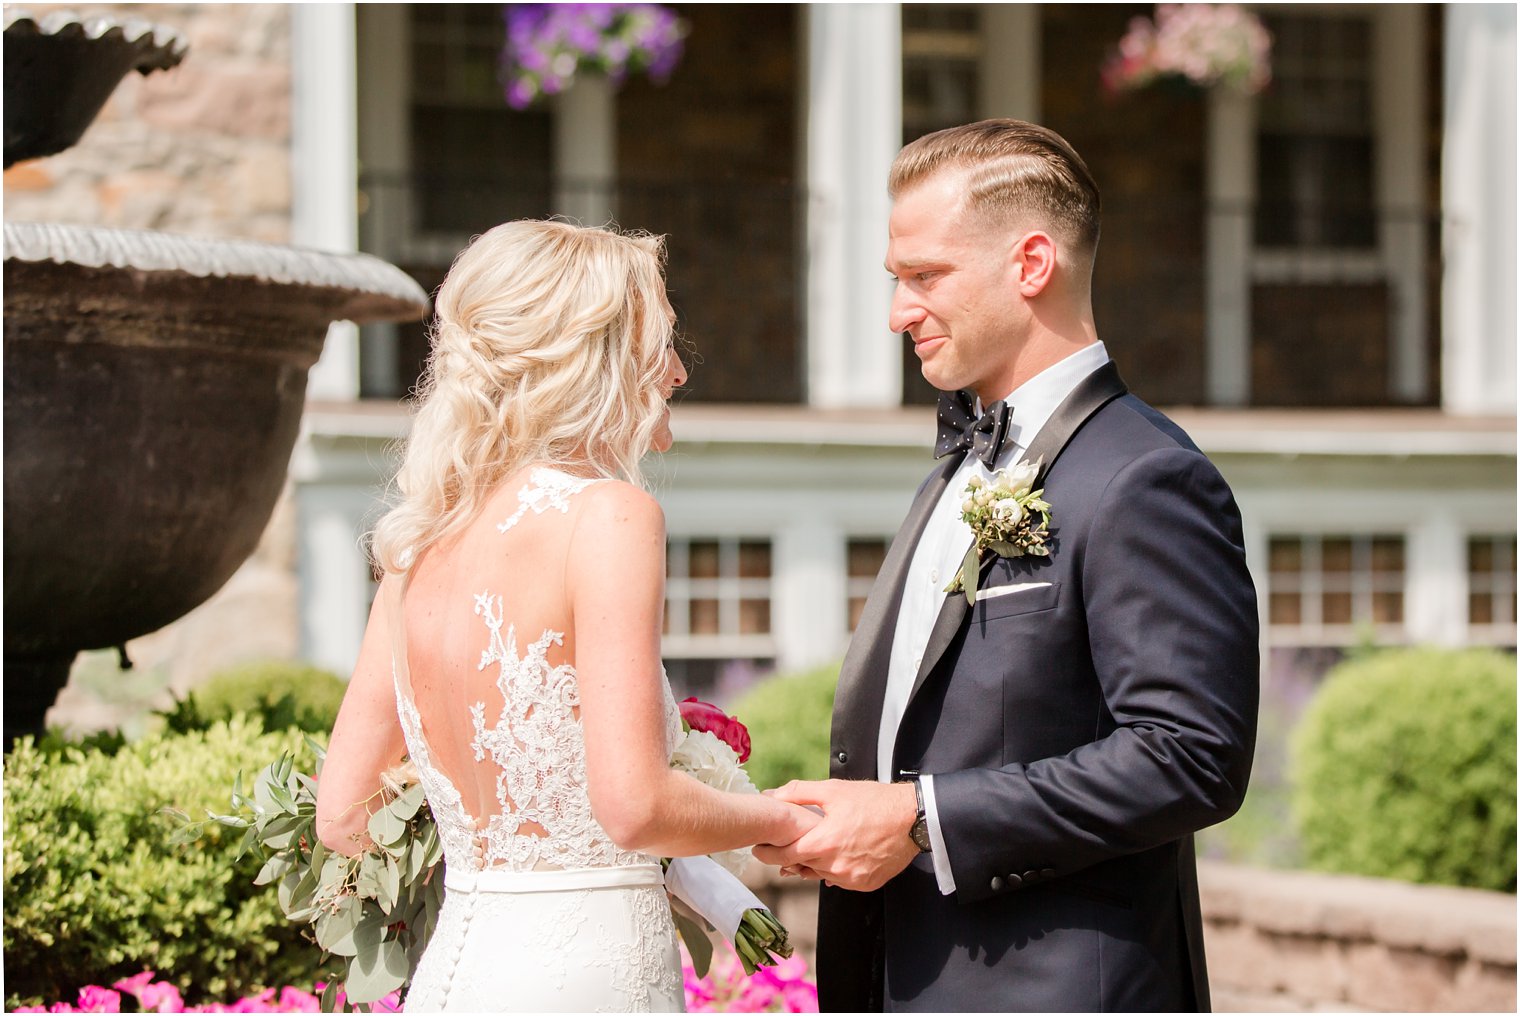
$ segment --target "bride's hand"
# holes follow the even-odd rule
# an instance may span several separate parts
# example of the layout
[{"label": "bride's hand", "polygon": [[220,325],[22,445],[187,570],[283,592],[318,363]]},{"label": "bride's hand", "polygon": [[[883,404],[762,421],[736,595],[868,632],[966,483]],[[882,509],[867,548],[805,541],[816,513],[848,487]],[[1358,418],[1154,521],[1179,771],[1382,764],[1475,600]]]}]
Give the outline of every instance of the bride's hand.
[{"label": "bride's hand", "polygon": [[821,821],[821,813],[814,809],[784,802],[770,798],[775,802],[777,815],[770,838],[763,846],[784,847],[794,842]]}]

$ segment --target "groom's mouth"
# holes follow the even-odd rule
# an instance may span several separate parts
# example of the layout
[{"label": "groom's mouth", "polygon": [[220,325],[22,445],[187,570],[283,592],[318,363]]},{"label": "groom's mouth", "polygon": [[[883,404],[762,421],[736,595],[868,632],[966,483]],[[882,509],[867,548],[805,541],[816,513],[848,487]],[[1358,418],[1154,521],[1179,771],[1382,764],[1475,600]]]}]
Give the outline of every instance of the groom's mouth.
[{"label": "groom's mouth", "polygon": [[929,355],[942,346],[948,339],[946,335],[919,336],[913,337],[914,351],[921,359]]}]

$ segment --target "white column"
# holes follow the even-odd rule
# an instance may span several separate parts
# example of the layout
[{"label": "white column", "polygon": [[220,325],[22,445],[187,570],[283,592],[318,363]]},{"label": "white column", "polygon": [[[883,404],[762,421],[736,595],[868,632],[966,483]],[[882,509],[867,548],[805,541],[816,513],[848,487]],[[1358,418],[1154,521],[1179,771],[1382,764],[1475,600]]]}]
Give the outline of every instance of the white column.
[{"label": "white column", "polygon": [[1378,205],[1384,210],[1379,220],[1380,244],[1389,280],[1390,320],[1389,392],[1395,401],[1424,402],[1429,384],[1426,350],[1427,322],[1426,271],[1425,75],[1411,70],[1423,66],[1425,10],[1413,4],[1381,4],[1374,25],[1376,58],[1374,104],[1379,153],[1376,186]]},{"label": "white column", "polygon": [[826,521],[797,521],[776,532],[773,545],[774,572],[772,614],[773,633],[777,649],[777,668],[782,671],[794,671],[824,664],[841,656],[848,629],[845,538],[841,530]]},{"label": "white column", "polygon": [[612,83],[603,75],[583,74],[577,77],[571,87],[553,99],[553,155],[556,186],[555,211],[587,225],[601,225],[616,217],[612,190],[616,174],[616,138],[615,97]]},{"label": "white column", "polygon": [[984,47],[979,66],[982,89],[980,115],[986,118],[1012,117],[1036,123],[1040,119],[1042,62],[1039,6],[1035,4],[985,3],[979,6],[982,17]]},{"label": "white column", "polygon": [[1252,209],[1254,204],[1256,100],[1226,88],[1214,88],[1209,91],[1206,124],[1207,195],[1206,276],[1206,386],[1209,403],[1218,406],[1244,406],[1250,401],[1250,382]]},{"label": "white column", "polygon": [[1455,646],[1466,644],[1468,591],[1467,552],[1464,532],[1458,524],[1438,513],[1429,513],[1418,528],[1408,533],[1405,557],[1405,626],[1411,642]]},{"label": "white column", "polygon": [[1513,414],[1516,410],[1516,102],[1515,9],[1512,5],[1454,4],[1445,6],[1445,88],[1442,187],[1445,262],[1442,303],[1442,403],[1447,411],[1465,414]]},{"label": "white column", "polygon": [[819,407],[895,406],[901,403],[901,339],[888,332],[891,286],[883,268],[890,203],[886,194],[887,171],[901,144],[901,25],[899,4],[809,4],[807,115],[807,327],[809,403]]},{"label": "white column", "polygon": [[[301,650],[303,659],[345,676],[350,673],[357,659],[367,618],[368,566],[359,542],[364,489],[346,491],[330,486],[301,485],[297,490],[300,525],[299,529]],[[358,497],[359,505],[350,504]]]},{"label": "white column", "polygon": [[[292,241],[295,245],[334,251],[357,250],[357,186],[355,51],[355,5],[351,3],[291,4],[291,91]],[[310,372],[308,394],[314,398],[351,399],[358,397],[358,329],[349,322],[339,322],[330,327],[322,357]]]}]

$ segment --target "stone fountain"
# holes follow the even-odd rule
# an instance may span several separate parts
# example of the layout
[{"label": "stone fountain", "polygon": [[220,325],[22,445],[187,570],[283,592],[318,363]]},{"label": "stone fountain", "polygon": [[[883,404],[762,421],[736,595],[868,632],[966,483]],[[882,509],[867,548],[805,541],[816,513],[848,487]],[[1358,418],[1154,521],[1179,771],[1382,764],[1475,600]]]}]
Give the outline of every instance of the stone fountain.
[{"label": "stone fountain", "polygon": [[[117,646],[178,619],[218,590],[255,548],[284,485],[304,402],[308,370],[319,357],[330,321],[413,320],[426,312],[426,294],[396,267],[367,255],[326,253],[245,241],[76,226],[6,222],[4,228],[4,734],[7,746],[21,734],[38,732],[79,650]],[[76,141],[123,75],[171,67],[184,57],[185,45],[174,33],[143,23],[55,14],[41,20],[13,10],[5,23],[5,163],[51,153]],[[114,73],[108,87],[76,80]]]}]

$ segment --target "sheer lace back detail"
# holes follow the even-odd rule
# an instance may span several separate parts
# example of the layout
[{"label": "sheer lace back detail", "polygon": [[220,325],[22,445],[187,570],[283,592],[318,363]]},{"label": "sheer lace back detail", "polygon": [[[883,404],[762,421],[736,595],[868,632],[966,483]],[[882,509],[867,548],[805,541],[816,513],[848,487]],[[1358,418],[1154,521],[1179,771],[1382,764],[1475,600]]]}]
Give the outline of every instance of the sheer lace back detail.
[{"label": "sheer lace back detail", "polygon": [[[523,648],[515,626],[504,619],[503,598],[488,589],[474,594],[473,612],[480,620],[482,640],[477,672],[495,671],[495,694],[469,705],[474,762],[494,769],[497,812],[484,816],[471,816],[451,777],[434,763],[405,665],[404,637],[399,640],[395,667],[398,709],[405,739],[438,824],[449,867],[455,870],[498,868],[517,871],[649,864],[653,857],[619,849],[593,817],[587,786],[585,742],[579,716],[580,690],[574,665],[549,661],[551,647],[563,647],[565,633],[546,628]],[[553,510],[568,515],[571,498],[597,481],[538,467],[517,493],[518,509],[494,528],[506,535],[531,511],[538,515]],[[682,732],[679,710],[666,683],[666,745],[672,751]]]}]

